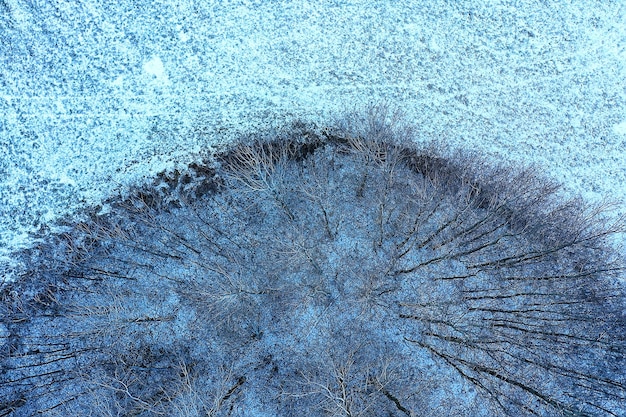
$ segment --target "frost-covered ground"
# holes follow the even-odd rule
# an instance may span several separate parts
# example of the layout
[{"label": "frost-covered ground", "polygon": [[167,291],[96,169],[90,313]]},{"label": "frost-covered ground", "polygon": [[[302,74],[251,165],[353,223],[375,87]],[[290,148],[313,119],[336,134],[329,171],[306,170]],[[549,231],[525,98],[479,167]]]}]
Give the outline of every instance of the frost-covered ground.
[{"label": "frost-covered ground", "polygon": [[497,159],[539,163],[549,175],[564,183],[569,192],[582,194],[590,200],[622,199],[626,189],[626,3],[619,1],[388,1],[120,1],[110,2],[70,0],[29,2],[12,0],[0,2],[0,255],[4,264],[11,264],[11,251],[30,244],[27,234],[63,216],[69,216],[163,170],[185,165],[245,133],[279,127],[297,118],[323,125],[344,112],[380,103],[402,110],[424,139],[441,138],[455,146],[477,150]]}]

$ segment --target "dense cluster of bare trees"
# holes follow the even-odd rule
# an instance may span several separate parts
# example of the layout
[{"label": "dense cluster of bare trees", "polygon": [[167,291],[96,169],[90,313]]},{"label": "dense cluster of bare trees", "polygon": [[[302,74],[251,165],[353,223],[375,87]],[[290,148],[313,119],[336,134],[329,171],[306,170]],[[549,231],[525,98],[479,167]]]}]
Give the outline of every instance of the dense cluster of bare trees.
[{"label": "dense cluster of bare trees", "polygon": [[469,155],[438,154],[435,149],[418,149],[375,117],[350,134],[344,129],[317,134],[295,130],[285,137],[241,143],[219,157],[211,168],[194,166],[191,174],[164,175],[129,198],[109,202],[113,210],[76,225],[30,252],[33,274],[2,290],[0,338],[0,416],[60,415],[129,416],[323,415],[328,416],[478,416],[523,415],[618,416],[626,414],[626,329],[622,262],[611,238],[624,230],[605,207],[591,207],[578,200],[563,201],[556,186],[531,171],[496,167]]}]

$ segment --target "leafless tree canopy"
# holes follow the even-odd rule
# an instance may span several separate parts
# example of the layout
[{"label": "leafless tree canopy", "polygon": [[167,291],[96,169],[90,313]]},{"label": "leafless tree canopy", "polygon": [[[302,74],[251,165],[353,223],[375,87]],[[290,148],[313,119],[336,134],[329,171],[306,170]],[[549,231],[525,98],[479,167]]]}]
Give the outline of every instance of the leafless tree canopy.
[{"label": "leafless tree canopy", "polygon": [[123,200],[111,201],[112,212],[72,226],[67,233],[51,238],[31,254],[34,273],[2,291],[0,416],[276,416],[528,416],[626,416],[626,331],[622,263],[611,239],[624,228],[604,207],[592,207],[577,199],[563,201],[556,186],[529,169],[521,170],[491,165],[471,155],[437,153],[437,147],[418,148],[375,117],[356,129],[333,129],[319,135],[300,128],[274,140],[245,141],[220,156],[212,166],[193,165],[186,173],[167,174]]}]

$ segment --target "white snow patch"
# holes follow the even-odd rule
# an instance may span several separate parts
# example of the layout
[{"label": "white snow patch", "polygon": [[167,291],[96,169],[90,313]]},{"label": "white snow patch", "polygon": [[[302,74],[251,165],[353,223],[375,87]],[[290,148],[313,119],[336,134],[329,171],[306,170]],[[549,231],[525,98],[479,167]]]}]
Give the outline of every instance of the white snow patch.
[{"label": "white snow patch", "polygon": [[613,126],[613,131],[617,134],[622,135],[626,135],[626,120]]},{"label": "white snow patch", "polygon": [[42,214],[41,219],[42,221],[46,223],[50,223],[54,221],[56,217],[56,213],[53,210],[49,209],[44,213]]},{"label": "white snow patch", "polygon": [[25,230],[20,233],[10,234],[5,235],[2,240],[4,245],[0,245],[0,288],[2,288],[2,284],[13,282],[19,275],[19,271],[23,269],[23,265],[15,256],[15,252],[30,246],[34,243],[27,230]]},{"label": "white snow patch", "polygon": [[124,77],[121,75],[117,77],[112,83],[113,86],[122,87],[124,84]]},{"label": "white snow patch", "polygon": [[179,40],[182,42],[187,42],[190,38],[190,36],[186,33],[184,31],[180,31],[178,34]]},{"label": "white snow patch", "polygon": [[27,29],[29,24],[29,13],[26,11],[24,9],[21,1],[15,0],[8,0],[6,3],[6,8],[7,8],[13,23],[20,29]]},{"label": "white snow patch", "polygon": [[143,70],[147,73],[154,76],[158,82],[164,85],[169,85],[170,83],[169,79],[166,73],[162,60],[157,56],[153,56],[149,61],[145,62],[143,66]]},{"label": "white snow patch", "polygon": [[111,212],[111,208],[110,204],[103,204],[99,211],[97,213],[99,216],[108,214]]},{"label": "white snow patch", "polygon": [[65,173],[61,173],[58,179],[61,184],[64,184],[72,186],[76,186],[76,182]]}]

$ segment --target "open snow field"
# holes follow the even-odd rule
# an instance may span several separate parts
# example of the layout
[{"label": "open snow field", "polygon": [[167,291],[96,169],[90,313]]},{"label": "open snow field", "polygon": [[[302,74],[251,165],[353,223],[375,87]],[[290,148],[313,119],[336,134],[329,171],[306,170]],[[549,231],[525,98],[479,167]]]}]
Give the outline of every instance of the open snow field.
[{"label": "open snow field", "polygon": [[[84,206],[96,206],[105,198],[148,180],[161,171],[185,166],[246,133],[278,128],[298,119],[324,126],[347,112],[383,103],[402,112],[424,140],[440,138],[452,146],[474,150],[499,160],[539,164],[546,174],[563,183],[567,192],[584,195],[589,201],[624,200],[626,185],[626,2],[585,0],[551,1],[323,1],[165,1],[7,0],[0,3],[0,262],[6,280],[13,269],[11,251],[33,244],[27,235],[60,218],[76,216]],[[623,201],[617,212],[626,212]]]}]

